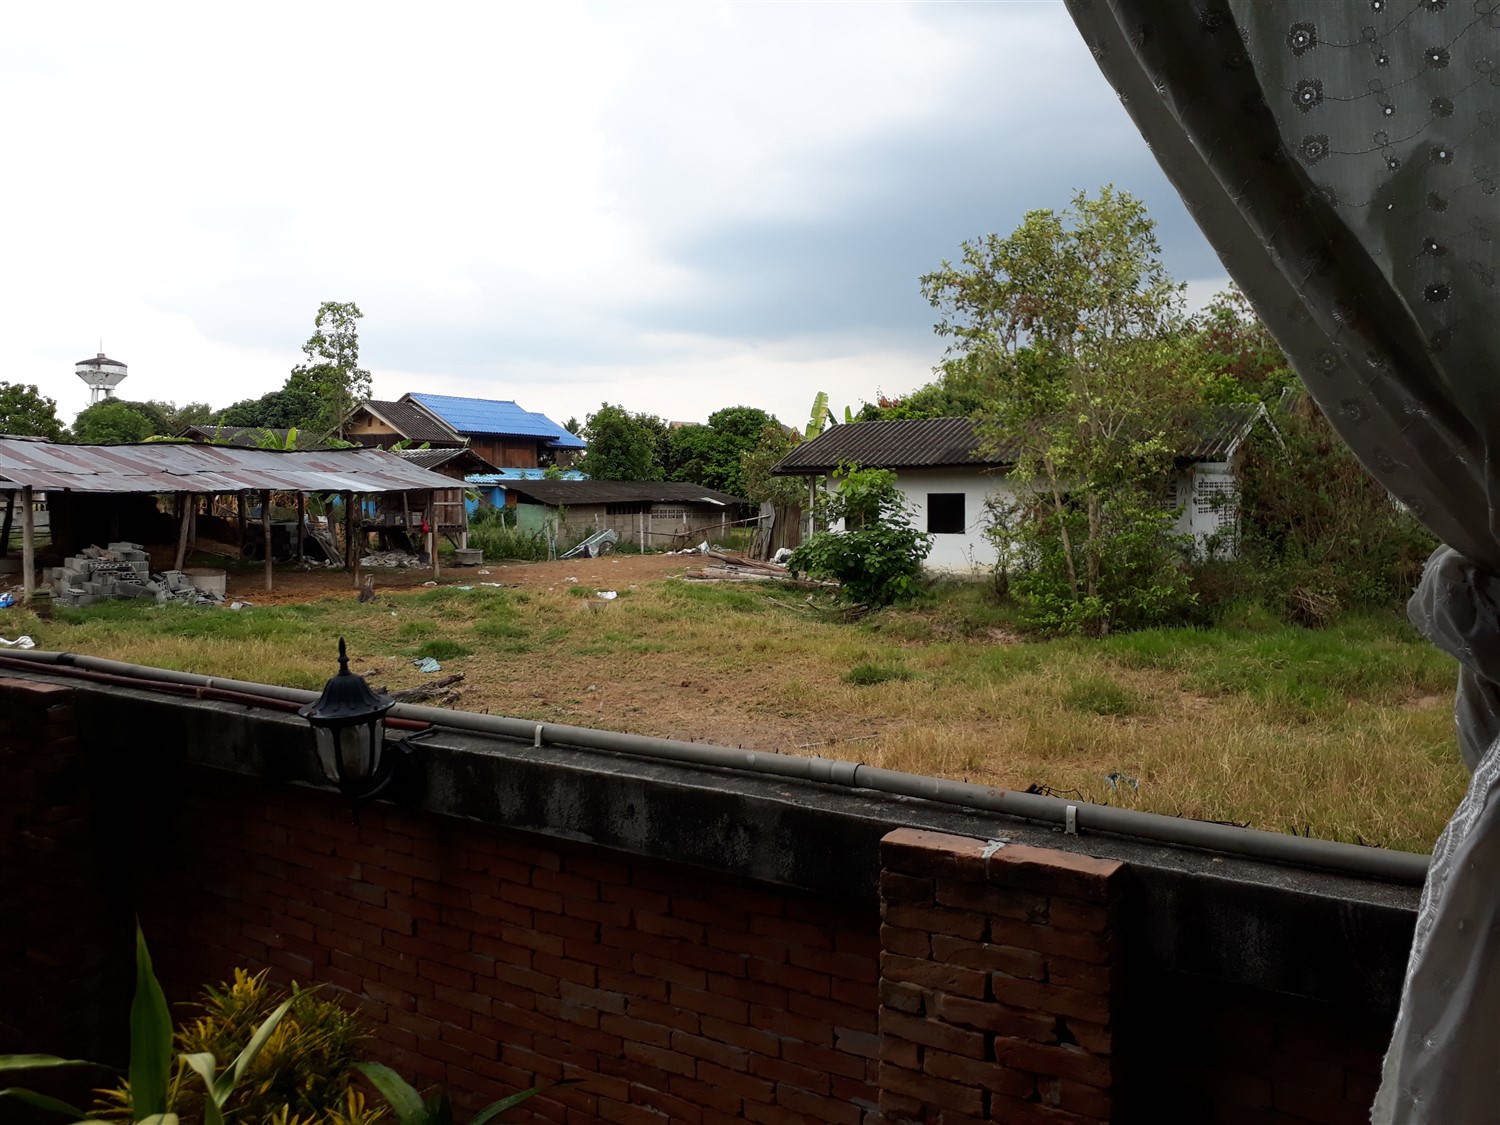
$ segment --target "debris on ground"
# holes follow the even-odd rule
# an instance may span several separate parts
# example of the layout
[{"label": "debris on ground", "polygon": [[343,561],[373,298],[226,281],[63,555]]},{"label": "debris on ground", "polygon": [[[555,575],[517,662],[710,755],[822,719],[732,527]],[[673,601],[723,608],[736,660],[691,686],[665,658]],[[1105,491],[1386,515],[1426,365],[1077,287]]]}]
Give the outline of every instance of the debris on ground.
[{"label": "debris on ground", "polygon": [[618,595],[617,591],[607,590],[605,591],[598,591],[596,596],[604,601],[617,599]]},{"label": "debris on ground", "polygon": [[457,692],[448,691],[452,686],[464,680],[466,674],[458,672],[438,680],[432,681],[410,688],[392,691],[388,688],[381,688],[382,692],[394,700],[406,702],[429,699],[438,696],[457,696]]},{"label": "debris on ground", "polygon": [[15,604],[15,598],[13,594],[7,592],[0,595],[0,608],[12,608]]},{"label": "debris on ground", "polygon": [[58,603],[72,607],[83,607],[103,601],[134,598],[151,600],[159,604],[218,605],[224,601],[222,594],[199,588],[188,574],[174,569],[152,575],[149,556],[141,544],[115,541],[104,548],[92,545],[85,547],[79,554],[65,560],[63,566],[50,569],[49,575],[54,597]]},{"label": "debris on ground", "polygon": [[429,674],[435,673],[442,670],[441,664],[434,658],[429,656],[418,659],[412,662],[421,672]]},{"label": "debris on ground", "polygon": [[746,556],[710,550],[699,551],[709,562],[699,570],[686,572],[682,577],[697,580],[761,581],[772,580],[786,580],[792,576],[786,567],[770,561],[752,559]]},{"label": "debris on ground", "polygon": [[404,551],[391,550],[379,552],[367,552],[360,559],[361,567],[394,569],[407,568],[425,568],[431,564],[416,554]]},{"label": "debris on ground", "polygon": [[0,636],[0,645],[24,649],[31,649],[36,647],[33,639],[28,635],[22,635],[13,641]]}]

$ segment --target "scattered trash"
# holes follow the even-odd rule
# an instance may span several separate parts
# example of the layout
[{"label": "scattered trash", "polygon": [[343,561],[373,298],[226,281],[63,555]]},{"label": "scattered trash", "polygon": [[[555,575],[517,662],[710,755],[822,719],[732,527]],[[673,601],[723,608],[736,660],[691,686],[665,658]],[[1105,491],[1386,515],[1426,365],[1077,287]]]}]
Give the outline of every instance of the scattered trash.
[{"label": "scattered trash", "polygon": [[710,546],[707,540],[703,540],[697,548],[697,552],[701,554],[706,554],[710,553]]},{"label": "scattered trash", "polygon": [[0,636],[0,645],[25,649],[31,649],[36,647],[33,639],[28,635],[22,635],[13,641]]},{"label": "scattered trash", "polygon": [[415,553],[401,551],[368,552],[360,558],[360,567],[385,568],[418,568],[431,565]]},{"label": "scattered trash", "polygon": [[239,610],[243,608],[250,607],[255,603],[237,600],[230,603],[231,604],[227,607],[232,610]]},{"label": "scattered trash", "polygon": [[7,592],[0,595],[0,608],[12,608],[15,604],[15,597],[10,593]]},{"label": "scattered trash", "polygon": [[577,577],[569,577],[564,580],[571,583],[577,583],[578,581]]},{"label": "scattered trash", "polygon": [[595,692],[599,689],[596,684],[589,684],[585,690],[588,692]]},{"label": "scattered trash", "polygon": [[772,557],[771,561],[779,565],[785,565],[793,552],[792,548],[782,547],[777,550]]},{"label": "scattered trash", "polygon": [[490,569],[482,568],[478,569],[476,573],[482,575],[487,575],[491,573]]},{"label": "scattered trash", "polygon": [[613,600],[618,597],[618,593],[615,591],[609,590],[611,591],[597,591],[597,597],[603,600]]},{"label": "scattered trash", "polygon": [[462,591],[471,591],[475,589],[475,587],[471,585],[460,585],[455,588]]},{"label": "scattered trash", "polygon": [[428,580],[424,582],[423,581],[422,586],[427,587],[434,587],[439,584],[434,580]]},{"label": "scattered trash", "polygon": [[441,665],[435,658],[429,657],[425,657],[412,662],[422,673],[435,673],[441,671]]},{"label": "scattered trash", "polygon": [[1120,784],[1128,785],[1134,790],[1139,790],[1139,783],[1137,778],[1128,776],[1118,771],[1113,771],[1103,777],[1111,790],[1117,789]]},{"label": "scattered trash", "polygon": [[480,585],[488,587],[503,588],[503,584],[498,582],[481,582]]},{"label": "scattered trash", "polygon": [[565,559],[580,557],[593,558],[610,553],[614,550],[614,545],[618,540],[618,533],[613,529],[605,529],[592,535],[559,557]]}]

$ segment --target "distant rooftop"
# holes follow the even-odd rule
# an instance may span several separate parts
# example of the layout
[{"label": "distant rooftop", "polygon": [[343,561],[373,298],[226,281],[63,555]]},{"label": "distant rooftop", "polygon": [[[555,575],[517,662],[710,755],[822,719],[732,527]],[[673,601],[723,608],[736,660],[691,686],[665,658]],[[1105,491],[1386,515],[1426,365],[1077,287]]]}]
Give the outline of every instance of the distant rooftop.
[{"label": "distant rooftop", "polygon": [[496,400],[410,392],[402,401],[410,400],[433,414],[461,435],[497,435],[545,438],[554,449],[585,449],[586,443],[546,416],[525,410],[512,400]]},{"label": "distant rooftop", "polygon": [[421,442],[438,442],[455,445],[462,444],[463,438],[451,428],[428,412],[411,403],[400,401],[371,400],[362,404],[364,408],[408,439]]}]

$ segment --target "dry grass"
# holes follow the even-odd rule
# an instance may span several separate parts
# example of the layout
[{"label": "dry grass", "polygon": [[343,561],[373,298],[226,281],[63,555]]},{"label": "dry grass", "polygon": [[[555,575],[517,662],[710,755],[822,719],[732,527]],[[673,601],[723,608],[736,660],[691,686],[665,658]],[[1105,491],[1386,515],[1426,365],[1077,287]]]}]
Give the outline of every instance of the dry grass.
[{"label": "dry grass", "polygon": [[1467,780],[1454,748],[1449,702],[1454,666],[1395,618],[1359,618],[1320,632],[1288,627],[1246,615],[1220,629],[1156,631],[1100,641],[1018,642],[978,589],[953,587],[916,609],[878,614],[857,625],[831,624],[798,607],[806,593],[653,579],[622,587],[616,601],[604,602],[560,578],[523,591],[449,587],[385,594],[372,606],[346,596],[232,612],[123,604],[65,613],[49,624],[16,613],[9,627],[31,629],[39,644],[152,665],[316,688],[330,672],[335,637],[348,636],[356,670],[369,671],[376,686],[408,687],[424,678],[409,662],[421,651],[468,649],[444,667],[467,674],[460,706],[536,719],[865,761],[892,768],[1015,788],[1032,786],[1135,808],[1407,849],[1430,848]]}]

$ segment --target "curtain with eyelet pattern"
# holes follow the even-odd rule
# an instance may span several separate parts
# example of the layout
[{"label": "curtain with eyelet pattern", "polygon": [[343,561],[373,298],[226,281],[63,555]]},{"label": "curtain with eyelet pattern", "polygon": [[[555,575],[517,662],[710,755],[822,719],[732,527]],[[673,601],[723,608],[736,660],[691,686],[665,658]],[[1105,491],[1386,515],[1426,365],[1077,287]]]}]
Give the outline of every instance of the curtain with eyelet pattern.
[{"label": "curtain with eyelet pattern", "polygon": [[1458,748],[1471,772],[1471,785],[1433,852],[1400,1010],[1372,1117],[1379,1123],[1500,1122],[1500,564],[1500,193],[1500,0],[1065,0],[1097,62],[1221,259],[1285,350],[1313,397],[1364,466],[1445,543],[1429,561],[1408,613],[1430,640],[1459,659]]}]

